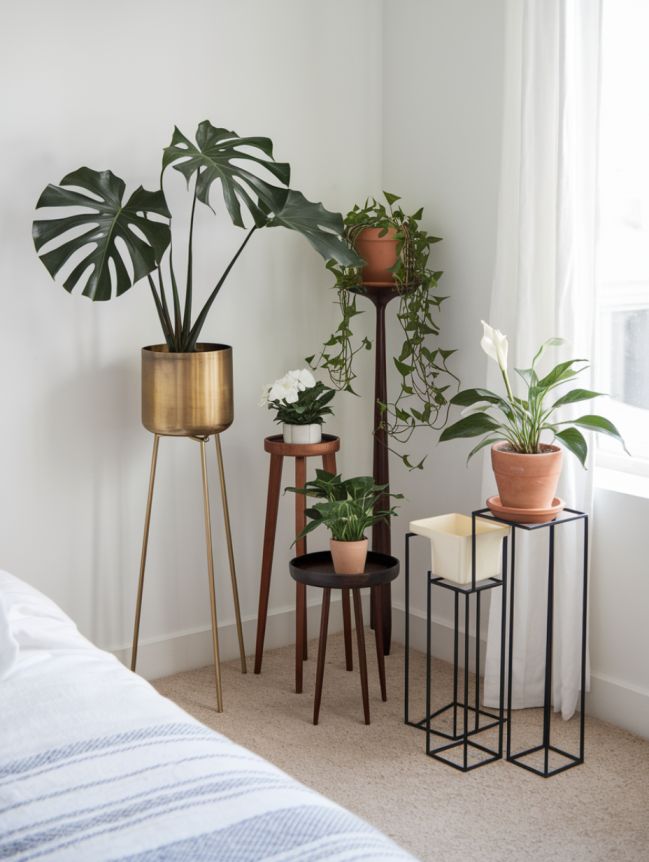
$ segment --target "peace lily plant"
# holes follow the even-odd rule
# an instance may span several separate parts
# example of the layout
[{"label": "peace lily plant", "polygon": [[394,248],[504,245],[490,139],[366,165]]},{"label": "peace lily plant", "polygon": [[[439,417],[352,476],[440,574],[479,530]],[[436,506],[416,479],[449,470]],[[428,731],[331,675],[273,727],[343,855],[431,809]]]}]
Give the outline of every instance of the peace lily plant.
[{"label": "peace lily plant", "polygon": [[[503,333],[482,321],[484,330],[481,345],[486,354],[498,364],[505,388],[504,397],[488,389],[476,388],[462,390],[451,399],[450,404],[465,408],[463,418],[446,428],[440,436],[440,442],[460,438],[483,437],[469,454],[468,459],[488,445],[492,445],[492,461],[502,504],[514,508],[549,508],[553,503],[561,465],[561,450],[554,442],[558,441],[578,458],[582,466],[586,466],[588,446],[580,428],[611,436],[624,444],[621,435],[613,423],[601,415],[586,414],[574,419],[560,419],[555,415],[562,407],[596,398],[604,393],[581,388],[574,388],[556,397],[556,390],[574,379],[588,367],[586,359],[570,359],[559,363],[543,376],[537,371],[537,364],[547,348],[565,344],[564,339],[553,337],[544,342],[534,356],[529,368],[514,369],[525,388],[524,397],[515,396],[508,371],[508,339]],[[539,480],[547,475],[551,477],[545,485]]]},{"label": "peace lily plant", "polygon": [[329,405],[335,394],[335,390],[318,381],[308,369],[296,369],[288,372],[281,378],[263,387],[260,405],[276,413],[275,421],[283,424],[283,440],[288,443],[318,443],[321,439],[321,428],[325,415],[332,415],[333,411]]}]

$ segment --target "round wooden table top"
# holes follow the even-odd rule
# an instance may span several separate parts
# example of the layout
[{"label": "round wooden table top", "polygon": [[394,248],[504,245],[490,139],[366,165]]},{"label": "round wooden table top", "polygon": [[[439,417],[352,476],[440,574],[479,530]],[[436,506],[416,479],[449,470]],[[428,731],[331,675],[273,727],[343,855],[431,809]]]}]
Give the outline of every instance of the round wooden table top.
[{"label": "round wooden table top", "polygon": [[280,434],[266,437],[264,441],[264,447],[265,451],[275,455],[304,457],[329,455],[338,451],[340,447],[340,438],[334,435],[323,434],[321,442],[306,444],[294,444],[284,442],[282,434]]},{"label": "round wooden table top", "polygon": [[318,551],[293,558],[289,563],[290,573],[293,579],[308,586],[327,588],[363,588],[386,584],[395,579],[399,573],[399,561],[393,556],[369,550],[364,572],[360,574],[348,575],[343,575],[335,573],[330,551]]}]

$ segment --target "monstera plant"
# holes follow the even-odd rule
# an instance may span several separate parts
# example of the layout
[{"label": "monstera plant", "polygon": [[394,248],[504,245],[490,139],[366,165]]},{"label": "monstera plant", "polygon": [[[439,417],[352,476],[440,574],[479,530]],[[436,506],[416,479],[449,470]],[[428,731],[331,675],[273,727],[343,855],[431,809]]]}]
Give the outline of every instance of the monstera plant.
[{"label": "monstera plant", "polygon": [[[290,165],[274,160],[272,140],[264,137],[243,137],[205,121],[198,126],[195,143],[175,127],[171,142],[163,151],[159,190],[147,191],[141,185],[125,199],[126,183],[110,171],[96,171],[84,166],[64,176],[58,185],[48,185],[38,200],[37,209],[54,208],[53,216],[33,222],[33,239],[38,255],[53,278],[65,270],[64,288],[71,292],[76,289],[93,301],[104,301],[119,296],[146,277],[152,295],[169,353],[190,353],[196,351],[198,339],[211,307],[239,255],[257,230],[267,227],[284,227],[301,233],[325,260],[335,260],[341,265],[356,265],[360,260],[344,241],[342,216],[306,199],[303,194],[290,188]],[[233,225],[245,228],[244,216],[251,221],[243,241],[194,318],[193,313],[193,235],[198,202],[204,208],[212,207],[215,188],[219,187]],[[188,236],[187,268],[183,279],[173,266],[172,217],[165,198],[164,181],[169,167],[183,174],[192,197]]]}]

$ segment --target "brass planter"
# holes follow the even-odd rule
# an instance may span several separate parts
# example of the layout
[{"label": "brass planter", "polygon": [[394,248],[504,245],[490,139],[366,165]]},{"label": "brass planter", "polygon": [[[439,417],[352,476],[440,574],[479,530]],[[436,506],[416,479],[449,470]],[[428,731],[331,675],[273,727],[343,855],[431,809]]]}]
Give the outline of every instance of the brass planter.
[{"label": "brass planter", "polygon": [[234,417],[233,396],[232,347],[220,344],[205,343],[196,345],[195,353],[171,353],[166,345],[153,345],[142,348],[142,423],[151,433],[168,436],[206,436],[222,432],[231,425]]}]

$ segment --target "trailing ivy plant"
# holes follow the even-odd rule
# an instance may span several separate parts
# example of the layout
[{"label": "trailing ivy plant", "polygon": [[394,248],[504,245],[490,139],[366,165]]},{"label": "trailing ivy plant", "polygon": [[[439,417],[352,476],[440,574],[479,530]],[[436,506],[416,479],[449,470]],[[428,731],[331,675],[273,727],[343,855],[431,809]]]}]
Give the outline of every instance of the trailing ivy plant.
[{"label": "trailing ivy plant", "polygon": [[[443,273],[429,268],[430,247],[442,239],[428,234],[421,224],[423,208],[408,216],[398,203],[401,197],[384,191],[385,203],[369,197],[363,206],[355,205],[345,218],[345,235],[351,251],[358,235],[365,227],[384,228],[383,237],[391,227],[396,229],[398,260],[392,271],[399,296],[397,319],[402,332],[401,349],[392,359],[400,378],[399,390],[394,400],[381,404],[382,424],[393,444],[389,448],[398,455],[409,469],[422,469],[426,456],[414,462],[403,451],[417,428],[423,427],[438,430],[446,424],[449,407],[448,390],[459,386],[459,380],[446,363],[455,350],[440,347],[437,342],[440,331],[438,316],[440,306],[448,297],[437,294],[438,283]],[[358,306],[358,296],[363,294],[362,265],[331,261],[325,264],[334,277],[341,320],[319,353],[305,360],[313,367],[326,369],[335,388],[354,393],[355,367],[358,353],[372,348],[371,338],[354,339],[354,318],[363,312]]]},{"label": "trailing ivy plant", "polygon": [[[93,301],[104,301],[121,295],[146,277],[169,351],[193,352],[212,306],[229,273],[254,233],[260,228],[281,226],[299,232],[326,261],[333,259],[343,266],[359,263],[359,259],[344,240],[343,216],[306,199],[302,193],[290,188],[290,165],[274,160],[272,140],[264,137],[240,137],[236,132],[215,127],[207,119],[198,125],[194,142],[175,127],[170,144],[163,150],[160,188],[150,192],[140,186],[125,200],[126,183],[110,171],[97,171],[84,166],[66,175],[58,185],[49,184],[38,199],[37,208],[47,208],[49,217],[35,220],[32,233],[36,250],[53,279],[67,271],[63,286],[70,292],[76,288]],[[194,318],[193,313],[193,239],[197,210],[210,208],[218,186],[233,224],[246,230],[245,238]],[[164,180],[170,167],[184,175],[192,200],[187,242],[187,267],[184,279],[173,265],[172,216],[164,195]],[[246,229],[244,217],[253,222]]]}]

